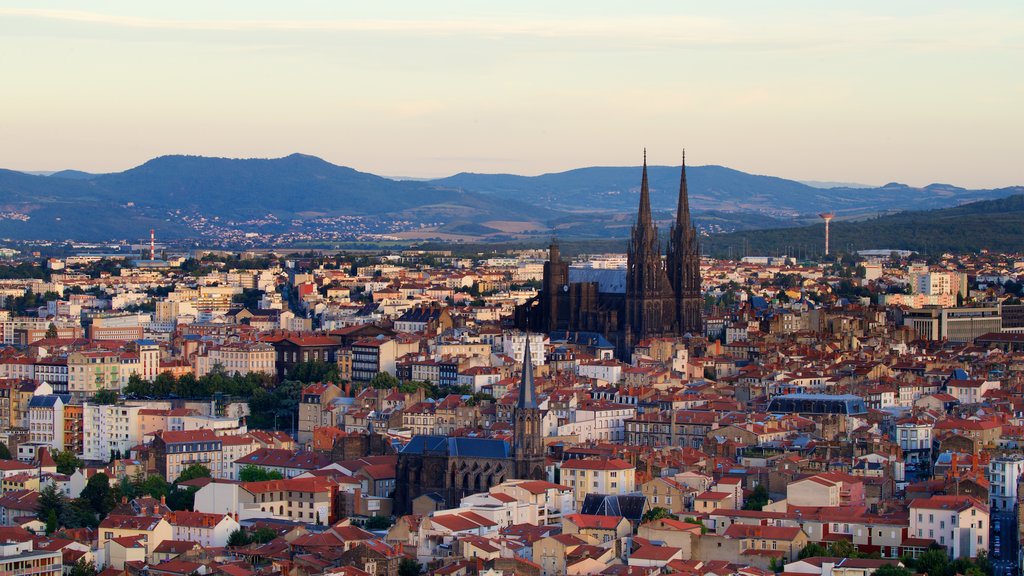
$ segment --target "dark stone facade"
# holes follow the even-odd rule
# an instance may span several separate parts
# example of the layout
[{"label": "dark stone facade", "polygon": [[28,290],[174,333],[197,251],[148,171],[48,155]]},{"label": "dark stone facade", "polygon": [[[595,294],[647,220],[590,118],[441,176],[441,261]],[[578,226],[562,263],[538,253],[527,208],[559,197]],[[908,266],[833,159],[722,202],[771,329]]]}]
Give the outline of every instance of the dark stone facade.
[{"label": "dark stone facade", "polygon": [[628,248],[624,282],[603,290],[599,281],[571,281],[568,263],[562,260],[557,242],[550,245],[541,291],[537,296],[516,309],[515,322],[518,328],[549,333],[596,332],[614,344],[620,357],[627,360],[634,345],[647,337],[672,337],[703,334],[701,275],[699,242],[695,227],[691,224],[684,158],[676,217],[670,231],[666,259],[662,258],[658,231],[652,216],[645,156],[637,220],[633,227]]},{"label": "dark stone facade", "polygon": [[499,439],[417,435],[399,452],[396,476],[395,511],[399,514],[411,513],[412,501],[420,495],[433,492],[442,495],[448,508],[457,506],[464,496],[482,492],[509,479],[546,479],[541,416],[537,403],[530,348],[527,343],[518,401],[513,411],[513,440],[511,444]]}]

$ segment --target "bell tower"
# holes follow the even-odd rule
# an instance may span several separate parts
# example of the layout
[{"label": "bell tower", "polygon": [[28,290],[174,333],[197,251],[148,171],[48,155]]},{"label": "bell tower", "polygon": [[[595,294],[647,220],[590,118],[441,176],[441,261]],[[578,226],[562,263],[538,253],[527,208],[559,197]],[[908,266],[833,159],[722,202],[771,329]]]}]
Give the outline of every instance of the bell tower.
[{"label": "bell tower", "polygon": [[512,448],[516,471],[516,479],[544,479],[546,475],[544,470],[545,466],[541,410],[538,407],[536,389],[534,379],[529,333],[526,333],[526,338],[522,374],[517,402],[513,410],[513,444]]}]

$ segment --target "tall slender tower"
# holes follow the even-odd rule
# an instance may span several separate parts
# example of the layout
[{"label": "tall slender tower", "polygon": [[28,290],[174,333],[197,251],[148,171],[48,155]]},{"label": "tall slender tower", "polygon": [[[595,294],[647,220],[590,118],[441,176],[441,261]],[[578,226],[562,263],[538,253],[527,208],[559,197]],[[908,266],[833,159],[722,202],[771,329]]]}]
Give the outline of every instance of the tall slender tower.
[{"label": "tall slender tower", "polygon": [[513,410],[513,455],[515,462],[516,479],[543,479],[545,466],[542,427],[542,415],[537,403],[537,396],[534,378],[529,333],[527,333],[523,363],[522,374],[517,402]]},{"label": "tall slender tower", "polygon": [[829,234],[830,222],[834,217],[834,213],[822,213],[818,215],[825,222],[825,238],[824,255],[828,256],[830,252],[829,245]]},{"label": "tall slender tower", "polygon": [[667,274],[675,295],[676,323],[678,333],[699,334],[703,332],[702,313],[703,303],[700,270],[700,257],[699,242],[696,230],[691,221],[689,204],[684,150],[676,218],[670,231],[667,253]]},{"label": "tall slender tower", "polygon": [[651,210],[645,150],[640,197],[637,220],[633,227],[627,253],[626,287],[625,300],[626,332],[624,346],[629,347],[645,337],[673,334],[675,320],[674,299],[661,255],[658,231],[653,221]]}]

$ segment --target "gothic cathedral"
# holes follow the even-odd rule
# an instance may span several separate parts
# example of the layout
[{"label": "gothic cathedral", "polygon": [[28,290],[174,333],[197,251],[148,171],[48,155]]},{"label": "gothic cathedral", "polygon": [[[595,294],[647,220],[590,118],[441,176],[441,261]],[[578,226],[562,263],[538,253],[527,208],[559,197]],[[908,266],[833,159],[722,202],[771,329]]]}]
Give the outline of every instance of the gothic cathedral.
[{"label": "gothic cathedral", "polygon": [[670,228],[666,257],[662,258],[658,229],[653,220],[645,152],[641,181],[639,207],[627,249],[627,265],[625,271],[570,270],[568,263],[562,260],[557,243],[551,243],[540,294],[516,309],[516,327],[550,333],[595,333],[601,335],[614,345],[620,358],[628,359],[634,345],[648,337],[675,337],[687,334],[700,335],[703,329],[699,242],[696,230],[691,221],[684,155],[675,220]]}]

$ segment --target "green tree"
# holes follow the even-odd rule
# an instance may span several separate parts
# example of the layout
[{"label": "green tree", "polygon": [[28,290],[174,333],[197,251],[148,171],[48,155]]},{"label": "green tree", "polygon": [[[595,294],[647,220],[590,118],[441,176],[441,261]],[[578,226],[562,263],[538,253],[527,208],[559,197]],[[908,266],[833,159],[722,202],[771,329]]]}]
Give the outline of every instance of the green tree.
[{"label": "green tree", "polygon": [[171,487],[169,483],[162,476],[156,475],[149,475],[144,481],[139,488],[139,492],[155,498],[165,497],[169,495]]},{"label": "green tree", "polygon": [[744,503],[743,509],[760,511],[769,501],[769,494],[766,486],[762,484],[758,484],[753,491],[751,495]]},{"label": "green tree", "polygon": [[904,567],[899,566],[895,564],[888,564],[878,568],[874,571],[873,576],[913,576],[913,572]]},{"label": "green tree", "polygon": [[320,361],[309,361],[296,364],[289,374],[288,379],[297,381],[305,384],[321,382],[330,382],[336,384],[341,383],[341,379],[337,364]]},{"label": "green tree", "polygon": [[828,555],[843,558],[859,558],[860,554],[854,546],[849,540],[841,539],[843,540],[837,540],[829,544],[828,549]]},{"label": "green tree", "polygon": [[92,403],[100,405],[109,405],[116,404],[118,400],[118,392],[112,389],[100,389],[92,396]]},{"label": "green tree", "polygon": [[819,557],[828,555],[828,551],[825,547],[813,542],[806,545],[799,553],[798,558],[802,559],[814,557]]},{"label": "green tree", "polygon": [[48,339],[54,339],[58,338],[58,332],[55,325],[52,321],[48,327],[44,337]]},{"label": "green tree", "polygon": [[173,374],[168,371],[164,371],[156,376],[150,385],[150,395],[157,397],[167,397],[177,388],[177,380]]},{"label": "green tree", "polygon": [[153,395],[152,394],[150,383],[146,381],[137,373],[133,373],[129,378],[129,379],[123,390],[125,396],[140,397]]},{"label": "green tree", "polygon": [[84,461],[79,458],[70,450],[63,450],[55,453],[53,457],[56,465],[56,471],[61,474],[67,475],[71,475],[78,469],[84,467]]},{"label": "green tree", "polygon": [[678,520],[678,516],[671,513],[671,511],[663,507],[653,507],[643,514],[641,522],[645,523],[660,519],[667,518],[675,520]]},{"label": "green tree", "polygon": [[398,573],[399,576],[418,576],[420,573],[420,565],[416,560],[409,558],[404,558],[399,562]]},{"label": "green tree", "polygon": [[389,389],[397,387],[399,385],[399,381],[397,378],[386,372],[379,372],[370,380],[370,386],[376,389]]},{"label": "green tree", "polygon": [[390,528],[394,523],[391,517],[384,516],[373,516],[368,518],[364,524],[364,528],[368,530],[384,530]]},{"label": "green tree", "polygon": [[267,469],[250,464],[243,467],[239,472],[239,480],[243,482],[251,482],[283,479],[282,473],[276,471]]},{"label": "green tree", "polygon": [[11,454],[9,449],[5,443],[0,442],[0,459],[8,460],[12,459]]},{"label": "green tree", "polygon": [[703,521],[703,519],[692,517],[686,517],[682,520],[687,523],[698,525],[701,527],[701,534],[706,534],[708,530]]},{"label": "green tree", "polygon": [[[51,534],[55,530],[58,523],[58,519],[65,507],[66,503],[65,499],[62,493],[57,489],[55,484],[47,484],[39,493],[39,497],[37,501],[37,518],[47,523],[47,534]],[[54,526],[51,530],[51,520]]]},{"label": "green tree", "polygon": [[273,529],[265,527],[261,527],[252,532],[252,536],[253,540],[258,543],[266,543],[271,541],[278,537],[278,533]]},{"label": "green tree", "polygon": [[927,574],[929,576],[949,576],[950,568],[950,561],[944,549],[938,548],[934,549],[930,549],[919,555],[915,563],[915,569],[917,573]]},{"label": "green tree", "polygon": [[211,477],[211,473],[208,467],[201,464],[192,464],[184,469],[175,481],[175,484],[177,484],[198,478],[205,477]]},{"label": "green tree", "polygon": [[59,516],[59,523],[62,527],[69,528],[78,528],[83,527],[96,528],[98,521],[96,514],[91,507],[88,501],[81,498],[77,498],[67,502]]},{"label": "green tree", "polygon": [[51,509],[47,515],[46,524],[45,530],[47,535],[53,534],[59,527],[57,511]]},{"label": "green tree", "polygon": [[69,576],[97,576],[98,572],[94,562],[87,562],[83,559],[78,559],[69,572]]},{"label": "green tree", "polygon": [[176,511],[187,510],[193,510],[194,506],[195,494],[200,490],[196,487],[183,487],[185,488],[177,487],[173,488],[168,492],[166,503],[169,508]]},{"label": "green tree", "polygon": [[246,546],[252,543],[253,541],[249,534],[246,530],[239,528],[232,532],[229,536],[227,543],[228,547],[237,547]]},{"label": "green tree", "polygon": [[80,496],[99,517],[104,517],[114,507],[115,503],[110,484],[110,479],[105,473],[99,472],[89,478],[85,487]]}]

